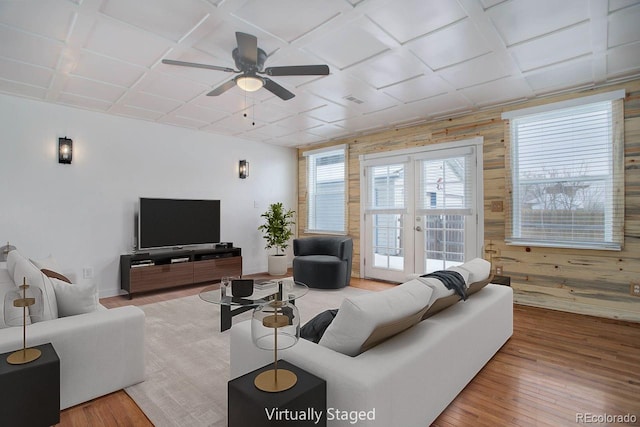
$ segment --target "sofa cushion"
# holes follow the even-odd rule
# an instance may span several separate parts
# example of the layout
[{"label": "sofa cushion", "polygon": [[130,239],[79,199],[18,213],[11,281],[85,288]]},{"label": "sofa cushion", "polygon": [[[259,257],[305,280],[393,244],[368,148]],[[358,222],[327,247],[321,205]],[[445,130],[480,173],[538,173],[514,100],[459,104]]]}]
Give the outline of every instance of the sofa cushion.
[{"label": "sofa cushion", "polygon": [[468,288],[468,295],[471,295],[479,291],[489,284],[493,278],[492,274],[490,277],[484,280],[476,282],[470,284]]},{"label": "sofa cushion", "polygon": [[41,269],[46,269],[54,271],[60,271],[60,269],[57,260],[50,254],[47,258],[36,260],[30,258],[31,263],[35,265],[38,269],[43,270]]},{"label": "sofa cushion", "polygon": [[[415,319],[416,314],[428,306],[433,290],[417,280],[413,280],[388,290],[347,298],[342,302],[337,315],[325,332],[319,344],[349,356],[355,356],[362,352],[363,346],[378,327],[396,322],[400,323],[405,318],[411,318],[411,322],[416,322],[421,319]],[[398,328],[386,328],[393,332]],[[379,335],[375,337],[379,343]]]},{"label": "sofa cushion", "polygon": [[59,317],[63,317],[93,312],[97,310],[98,301],[97,292],[97,286],[94,284],[72,284],[56,278],[50,278],[52,286],[55,292],[58,309],[58,313]]},{"label": "sofa cushion", "polygon": [[58,312],[55,294],[50,279],[43,274],[39,269],[26,258],[22,257],[16,261],[13,278],[16,285],[21,285],[25,278],[28,285],[40,288],[42,290],[43,304],[43,312],[42,317],[38,319],[31,315],[32,322],[51,320],[58,318]]}]

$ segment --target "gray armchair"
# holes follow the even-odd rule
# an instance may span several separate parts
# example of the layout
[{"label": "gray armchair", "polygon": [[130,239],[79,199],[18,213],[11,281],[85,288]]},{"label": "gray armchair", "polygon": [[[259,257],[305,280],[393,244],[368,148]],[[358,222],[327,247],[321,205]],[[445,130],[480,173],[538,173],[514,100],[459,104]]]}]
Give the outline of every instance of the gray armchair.
[{"label": "gray armchair", "polygon": [[319,236],[298,239],[294,239],[293,244],[294,257],[293,262],[293,276],[294,280],[301,282],[312,288],[321,288],[326,289],[341,288],[349,285],[352,266],[353,244],[351,237],[341,236]]}]

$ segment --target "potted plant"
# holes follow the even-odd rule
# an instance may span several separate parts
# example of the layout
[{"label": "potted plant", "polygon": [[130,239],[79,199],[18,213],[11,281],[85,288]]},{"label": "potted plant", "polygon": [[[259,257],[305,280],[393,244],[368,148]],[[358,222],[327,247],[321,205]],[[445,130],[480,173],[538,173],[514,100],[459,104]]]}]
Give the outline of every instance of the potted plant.
[{"label": "potted plant", "polygon": [[295,225],[294,217],[295,211],[289,209],[285,211],[282,203],[272,203],[266,212],[261,215],[265,219],[265,223],[257,228],[264,233],[263,237],[267,242],[265,249],[270,249],[275,248],[276,253],[269,255],[268,266],[268,271],[270,275],[284,275],[287,271],[287,258],[284,251],[289,245],[289,241],[293,235],[292,226]]}]

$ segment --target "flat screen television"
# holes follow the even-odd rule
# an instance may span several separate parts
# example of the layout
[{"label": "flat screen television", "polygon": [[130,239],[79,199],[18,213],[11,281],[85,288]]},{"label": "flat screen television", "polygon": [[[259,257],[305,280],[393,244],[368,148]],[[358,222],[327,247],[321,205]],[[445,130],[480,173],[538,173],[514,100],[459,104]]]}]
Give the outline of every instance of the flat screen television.
[{"label": "flat screen television", "polygon": [[155,198],[140,198],[138,216],[138,250],[146,249],[176,247],[216,243],[220,242],[220,200],[199,200]]}]

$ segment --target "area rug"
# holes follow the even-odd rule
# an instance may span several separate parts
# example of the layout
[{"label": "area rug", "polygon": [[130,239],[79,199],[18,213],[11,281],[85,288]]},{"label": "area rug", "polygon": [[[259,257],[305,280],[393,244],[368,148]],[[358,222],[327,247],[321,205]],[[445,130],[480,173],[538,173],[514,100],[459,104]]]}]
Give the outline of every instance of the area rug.
[{"label": "area rug", "polygon": [[[230,330],[220,333],[220,306],[203,301],[197,295],[140,306],[146,315],[145,345],[146,363],[146,378],[144,382],[124,389],[156,427],[174,426],[197,427],[227,427],[227,383],[229,379],[229,344]],[[346,296],[353,296],[368,291],[348,287],[338,290],[322,290],[312,289],[303,297],[296,301],[303,323],[324,310],[338,307]],[[251,311],[232,318],[234,323],[251,318]]]}]

